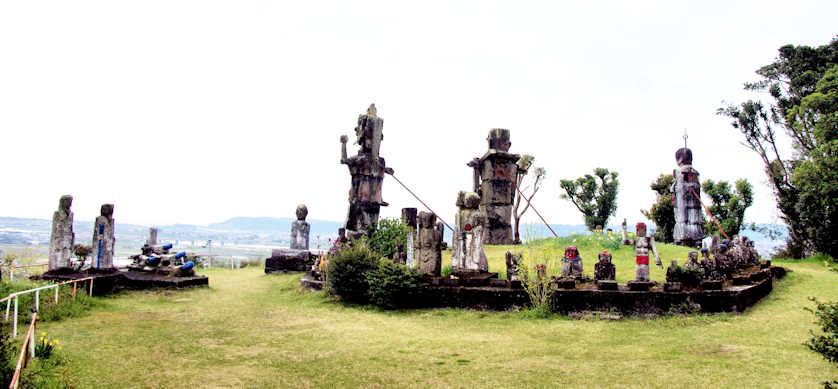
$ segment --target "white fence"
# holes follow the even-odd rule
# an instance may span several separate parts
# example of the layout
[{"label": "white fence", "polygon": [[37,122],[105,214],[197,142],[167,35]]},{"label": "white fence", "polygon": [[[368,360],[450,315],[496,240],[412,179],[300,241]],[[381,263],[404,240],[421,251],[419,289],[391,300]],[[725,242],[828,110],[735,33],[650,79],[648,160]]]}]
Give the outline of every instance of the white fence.
[{"label": "white fence", "polygon": [[59,300],[59,287],[68,284],[73,284],[73,290],[72,295],[75,299],[78,282],[82,282],[89,281],[88,293],[92,297],[93,283],[93,276],[80,279],[67,281],[51,285],[44,286],[23,291],[13,293],[2,299],[0,299],[0,303],[6,302],[5,319],[3,320],[8,321],[11,307],[11,300],[14,299],[13,328],[13,337],[16,338],[19,307],[19,296],[34,292],[35,296],[35,312],[39,311],[40,290],[54,289],[54,300],[57,304]]}]

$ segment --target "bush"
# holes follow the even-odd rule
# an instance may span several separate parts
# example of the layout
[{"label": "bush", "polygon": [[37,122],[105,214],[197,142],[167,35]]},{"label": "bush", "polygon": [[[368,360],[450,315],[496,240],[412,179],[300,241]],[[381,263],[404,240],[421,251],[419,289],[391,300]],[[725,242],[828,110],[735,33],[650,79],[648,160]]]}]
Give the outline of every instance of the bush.
[{"label": "bush", "polygon": [[[816,317],[816,322],[821,328],[823,334],[817,335],[810,329],[810,338],[805,344],[809,349],[822,355],[824,359],[832,363],[838,363],[838,302],[826,303],[822,303],[813,298],[809,298],[817,305],[814,310],[807,307],[803,309],[812,312]],[[834,388],[838,387],[838,381],[823,382],[826,388]]]},{"label": "bush", "polygon": [[387,257],[392,259],[394,254],[398,251],[400,245],[403,245],[409,234],[409,228],[399,219],[381,219],[376,226],[371,226],[368,232],[368,244],[370,249],[382,257]]},{"label": "bush", "polygon": [[341,250],[330,258],[326,267],[327,292],[343,301],[363,304],[369,302],[369,292],[368,273],[378,269],[378,256],[363,243],[359,242],[352,246]]},{"label": "bush", "polygon": [[407,308],[417,306],[425,283],[424,279],[421,273],[404,265],[398,264],[388,259],[381,259],[376,269],[367,274],[370,302],[380,307],[387,309]]}]

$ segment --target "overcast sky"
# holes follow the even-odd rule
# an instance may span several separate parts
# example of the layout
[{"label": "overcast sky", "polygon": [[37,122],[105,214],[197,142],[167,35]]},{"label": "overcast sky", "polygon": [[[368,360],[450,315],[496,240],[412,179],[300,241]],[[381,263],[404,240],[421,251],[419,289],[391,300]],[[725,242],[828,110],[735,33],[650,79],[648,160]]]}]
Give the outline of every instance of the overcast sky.
[{"label": "overcast sky", "polygon": [[[551,223],[582,224],[582,217],[570,203],[560,199],[559,179],[577,177],[602,166],[619,172],[620,188],[615,224],[625,218],[634,224],[655,199],[649,185],[660,173],[671,173],[686,128],[700,178],[731,181],[745,177],[755,186],[755,201],[745,221],[777,222],[776,208],[758,157],[739,143],[742,137],[714,112],[726,101],[743,101],[742,83],[756,79],[755,69],[772,61],[783,44],[825,45],[835,36],[838,2],[713,2],[629,1],[564,3],[560,2],[342,1],[327,2],[213,1],[60,1],[0,1],[0,130],[2,134],[0,216],[50,218],[62,194],[73,194],[76,219],[93,220],[101,203],[115,203],[115,218],[120,222],[159,225],[174,223],[208,224],[236,216],[291,217],[298,202],[308,204],[310,219],[344,220],[350,179],[346,166],[339,164],[340,134],[353,135],[357,117],[374,101],[385,124],[382,155],[400,178],[451,224],[457,191],[471,189],[470,159],[485,153],[487,131],[495,126],[512,130],[512,152],[534,154],[536,165],[547,168],[547,181],[533,202]],[[402,207],[422,207],[389,176],[384,183],[382,216],[397,216]]]}]

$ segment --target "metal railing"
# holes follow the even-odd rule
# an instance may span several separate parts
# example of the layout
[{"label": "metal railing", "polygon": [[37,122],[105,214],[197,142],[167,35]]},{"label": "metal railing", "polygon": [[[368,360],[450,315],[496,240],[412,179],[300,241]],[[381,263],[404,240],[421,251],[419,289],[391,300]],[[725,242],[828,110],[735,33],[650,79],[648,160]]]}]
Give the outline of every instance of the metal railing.
[{"label": "metal railing", "polygon": [[75,298],[77,289],[77,283],[80,282],[89,281],[89,287],[88,292],[90,296],[92,296],[93,286],[93,277],[87,277],[75,280],[72,280],[22,291],[9,294],[6,298],[0,299],[0,303],[6,301],[6,307],[4,320],[8,322],[11,305],[11,300],[14,299],[13,332],[13,337],[16,338],[19,306],[19,296],[34,292],[35,294],[35,312],[39,311],[40,291],[55,288],[54,299],[55,303],[58,303],[59,299],[59,287],[68,284],[72,284],[73,286],[72,296]]},{"label": "metal railing", "polygon": [[34,358],[35,354],[35,340],[37,316],[37,311],[32,316],[31,322],[25,338],[20,350],[20,354],[16,365],[12,379],[9,386],[10,389],[17,389],[20,382],[21,370],[26,367],[30,358]]},{"label": "metal railing", "polygon": [[9,279],[10,281],[14,281],[14,276],[17,269],[24,269],[36,267],[41,267],[43,273],[43,268],[47,266],[49,264],[47,263],[42,263],[40,264],[36,264],[17,266],[11,266],[10,268],[9,275]]}]

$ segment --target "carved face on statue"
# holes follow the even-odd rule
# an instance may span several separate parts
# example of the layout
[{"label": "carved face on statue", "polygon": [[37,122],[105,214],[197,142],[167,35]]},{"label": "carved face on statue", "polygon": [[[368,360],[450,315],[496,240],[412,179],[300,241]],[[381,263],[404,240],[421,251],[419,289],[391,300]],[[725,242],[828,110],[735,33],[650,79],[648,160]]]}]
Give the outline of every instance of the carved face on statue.
[{"label": "carved face on statue", "polygon": [[69,212],[72,204],[73,198],[71,195],[65,195],[60,198],[59,205],[59,209],[65,211],[65,212]]},{"label": "carved face on statue", "polygon": [[693,159],[691,150],[687,148],[681,148],[676,151],[676,155],[675,155],[678,166],[692,165],[692,159]]},{"label": "carved face on statue", "polygon": [[568,246],[565,251],[565,255],[564,253],[565,258],[571,259],[574,258],[578,257],[578,249],[574,246]]},{"label": "carved face on statue", "polygon": [[598,256],[600,262],[609,263],[610,263],[612,259],[612,255],[606,250],[603,250]]},{"label": "carved face on statue", "polygon": [[103,216],[110,218],[113,214],[114,206],[113,204],[103,204],[100,209],[100,215]]},{"label": "carved face on statue", "polygon": [[465,208],[472,209],[476,209],[479,207],[480,199],[479,195],[473,192],[468,192],[464,194],[464,199],[463,201]]},{"label": "carved face on statue", "polygon": [[646,237],[646,232],[647,234],[645,223],[640,222],[636,224],[636,233],[637,237]]},{"label": "carved face on statue", "polygon": [[306,205],[302,204],[301,204],[297,206],[296,210],[296,214],[297,220],[303,221],[306,219],[308,212]]},{"label": "carved face on statue", "polygon": [[420,212],[418,216],[418,223],[421,228],[433,228],[435,223],[436,218],[434,214],[429,212]]},{"label": "carved face on statue", "polygon": [[688,255],[688,257],[689,261],[693,262],[697,262],[698,260],[698,253],[694,251],[690,251]]},{"label": "carved face on statue", "polygon": [[494,149],[500,151],[507,152],[511,146],[510,135],[510,131],[507,129],[494,128],[489,131],[489,134],[487,139],[489,148]]}]

